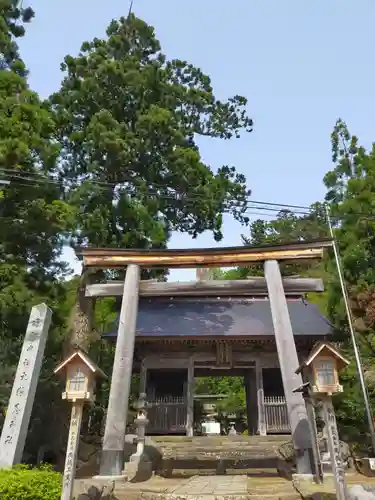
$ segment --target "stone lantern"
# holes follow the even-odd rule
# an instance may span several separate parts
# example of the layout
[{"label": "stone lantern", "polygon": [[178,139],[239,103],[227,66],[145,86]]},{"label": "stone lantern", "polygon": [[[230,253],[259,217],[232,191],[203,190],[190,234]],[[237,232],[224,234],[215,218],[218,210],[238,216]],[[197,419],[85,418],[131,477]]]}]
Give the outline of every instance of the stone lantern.
[{"label": "stone lantern", "polygon": [[130,460],[124,465],[124,473],[127,480],[135,482],[148,480],[152,474],[152,463],[145,451],[145,443],[146,439],[145,436],[146,428],[149,422],[147,415],[147,410],[146,393],[140,393],[138,401],[136,405],[137,412],[137,416],[134,422],[136,429],[136,451],[130,456]]},{"label": "stone lantern", "polygon": [[147,417],[147,413],[146,406],[147,408],[146,398],[146,394],[142,392],[139,396],[139,399],[136,405],[137,411],[137,416],[134,422],[136,427],[137,441],[137,448],[136,455],[140,456],[144,453],[145,439],[145,434],[146,428],[149,422]]}]

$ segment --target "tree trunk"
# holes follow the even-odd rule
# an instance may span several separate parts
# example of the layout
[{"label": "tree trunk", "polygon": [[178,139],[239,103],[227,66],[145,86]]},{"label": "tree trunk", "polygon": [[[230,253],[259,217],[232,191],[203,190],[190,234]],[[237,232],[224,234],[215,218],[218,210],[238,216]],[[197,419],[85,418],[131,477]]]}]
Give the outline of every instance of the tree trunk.
[{"label": "tree trunk", "polygon": [[90,344],[99,338],[98,334],[93,329],[93,325],[95,301],[90,298],[85,297],[85,288],[93,273],[93,270],[83,269],[79,285],[77,289],[76,301],[71,313],[69,323],[67,349],[70,350],[74,347],[78,347],[86,351],[88,351]]}]

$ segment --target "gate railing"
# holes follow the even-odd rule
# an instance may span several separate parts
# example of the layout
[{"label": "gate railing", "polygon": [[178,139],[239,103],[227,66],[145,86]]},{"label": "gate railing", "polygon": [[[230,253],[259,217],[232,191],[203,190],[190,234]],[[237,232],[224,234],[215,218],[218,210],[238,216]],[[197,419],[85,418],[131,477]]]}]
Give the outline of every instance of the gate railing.
[{"label": "gate railing", "polygon": [[281,396],[265,396],[264,401],[266,417],[266,421],[267,433],[290,433],[290,427],[287,408],[285,397]]},{"label": "gate railing", "polygon": [[149,423],[146,430],[147,434],[157,433],[155,434],[166,433],[183,433],[186,431],[187,409],[187,401],[185,397],[170,397],[158,397],[147,401],[147,408]]}]

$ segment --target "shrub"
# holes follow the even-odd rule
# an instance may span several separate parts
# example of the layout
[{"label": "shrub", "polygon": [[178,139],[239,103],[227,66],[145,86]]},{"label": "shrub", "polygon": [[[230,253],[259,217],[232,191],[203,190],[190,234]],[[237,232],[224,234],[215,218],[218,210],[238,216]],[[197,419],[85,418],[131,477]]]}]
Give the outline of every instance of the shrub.
[{"label": "shrub", "polygon": [[26,466],[18,466],[14,468],[0,470],[0,496],[1,500],[59,500],[61,495],[61,489],[62,479],[61,474],[57,473],[49,465],[44,465],[39,468],[30,468]]}]

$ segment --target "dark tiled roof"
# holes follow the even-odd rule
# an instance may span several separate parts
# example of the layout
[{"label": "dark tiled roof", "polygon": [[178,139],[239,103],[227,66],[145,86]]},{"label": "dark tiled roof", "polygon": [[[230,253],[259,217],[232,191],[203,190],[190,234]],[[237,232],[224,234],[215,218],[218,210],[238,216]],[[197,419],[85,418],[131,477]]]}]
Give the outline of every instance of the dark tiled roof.
[{"label": "dark tiled roof", "polygon": [[[137,336],[147,337],[204,336],[267,336],[274,335],[270,305],[268,299],[207,299],[203,301],[198,299],[156,299],[140,299],[137,323]],[[316,306],[301,299],[287,299],[294,335],[299,336],[315,336],[320,337],[332,334],[332,327],[326,318],[320,314]],[[117,337],[118,319],[110,331],[103,335],[109,337]]]}]

